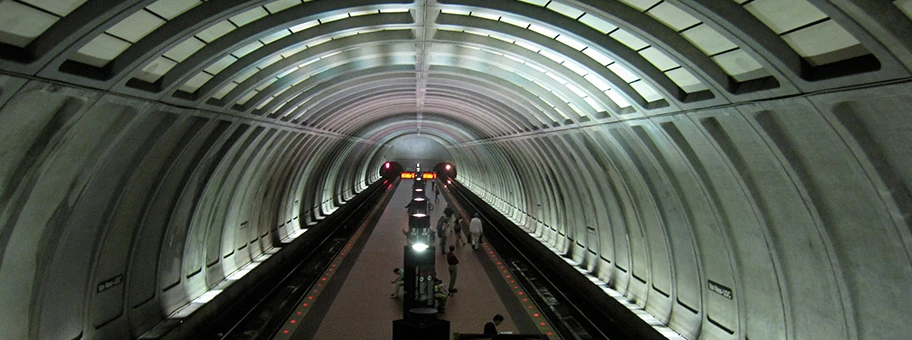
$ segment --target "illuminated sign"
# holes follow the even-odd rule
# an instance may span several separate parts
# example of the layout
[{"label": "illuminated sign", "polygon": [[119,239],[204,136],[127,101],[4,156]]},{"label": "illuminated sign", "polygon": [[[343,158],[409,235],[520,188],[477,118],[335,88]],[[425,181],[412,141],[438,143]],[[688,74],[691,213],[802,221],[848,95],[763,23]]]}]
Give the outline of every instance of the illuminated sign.
[{"label": "illuminated sign", "polygon": [[[415,179],[418,177],[416,172],[402,172],[400,176],[403,179]],[[436,173],[430,172],[423,172],[421,178],[424,179],[436,179],[437,177]]]}]

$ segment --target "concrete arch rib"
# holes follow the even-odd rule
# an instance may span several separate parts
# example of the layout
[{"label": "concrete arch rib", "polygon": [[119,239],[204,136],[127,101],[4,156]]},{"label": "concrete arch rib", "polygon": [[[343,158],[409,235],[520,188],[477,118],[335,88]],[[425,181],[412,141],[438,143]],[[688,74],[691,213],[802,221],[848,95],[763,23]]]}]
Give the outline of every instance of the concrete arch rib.
[{"label": "concrete arch rib", "polygon": [[[310,40],[320,37],[368,27],[374,29],[406,28],[412,23],[411,16],[407,13],[389,13],[339,20],[294,33],[264,46],[239,60],[240,64],[235,69],[244,69],[255,66],[259,61],[272,57],[292,48],[296,48]],[[258,40],[264,34],[268,35],[278,28],[294,26],[295,23],[278,22],[279,27],[259,27],[260,21],[267,20],[273,21],[272,15],[233,31],[213,41],[177,65],[162,77],[160,91],[171,92],[179,85],[222,57],[242,47]],[[363,43],[383,44],[391,40],[411,38],[410,34],[403,36],[404,31],[381,31],[350,36],[318,45],[301,52],[303,60],[316,54],[343,48],[350,48]],[[307,17],[302,22],[313,18]]]},{"label": "concrete arch rib", "polygon": [[381,82],[385,79],[389,80],[389,88],[397,88],[407,86],[414,86],[413,66],[409,65],[392,65],[365,69],[339,74],[334,77],[325,72],[306,79],[291,87],[280,94],[271,102],[261,109],[259,115],[269,114],[270,118],[280,118],[289,116],[298,106],[322,95],[327,91],[344,84],[350,88],[354,86],[358,87]]},{"label": "concrete arch rib", "polygon": [[[147,1],[137,3],[114,16],[110,16],[107,21],[97,27],[89,34],[83,36],[68,49],[57,55],[43,70],[44,75],[62,80],[79,79],[80,83],[99,88],[110,89],[142,67],[147,62],[152,60],[163,53],[170,47],[200,31],[212,24],[258,6],[257,1],[227,2],[219,2],[205,3],[192,9],[186,15],[178,16],[130,47],[103,69],[92,69],[80,72],[73,64],[69,58],[93,39],[128,16],[142,9],[155,1]],[[104,8],[93,8],[103,14],[109,12]],[[110,6],[115,9],[120,6]]]},{"label": "concrete arch rib", "polygon": [[[249,98],[245,103],[233,105],[233,109],[249,114],[263,115],[255,112],[271,101],[273,97],[288,91],[297,83],[298,88],[306,88],[316,83],[311,92],[316,92],[322,90],[326,87],[336,87],[336,81],[333,77],[336,72],[347,73],[357,72],[359,68],[379,69],[388,68],[394,70],[400,70],[407,67],[414,62],[414,54],[410,52],[404,52],[386,56],[388,60],[378,60],[371,57],[361,58],[349,61],[345,60],[344,57],[323,59],[318,62],[307,66],[313,66],[313,73],[308,69],[298,69],[289,73],[281,79],[269,78],[260,81],[262,85],[250,88],[245,97]],[[398,71],[397,75],[408,78],[408,75]],[[318,74],[317,78],[309,81],[313,74]]]},{"label": "concrete arch rib", "polygon": [[[462,4],[468,8],[485,8],[506,14],[519,15],[525,18],[542,24],[558,32],[567,32],[584,38],[617,61],[632,69],[659,92],[669,105],[677,106],[683,103],[684,93],[670,78],[634,50],[607,36],[595,31],[579,22],[553,13],[541,7],[518,3],[514,1],[494,1],[460,0],[453,3]],[[454,15],[442,15],[438,20],[438,24],[484,28],[504,33],[546,47],[563,55],[576,54],[574,50],[555,40],[544,36],[535,32],[504,23],[484,19]],[[569,31],[563,27],[573,27],[573,31]]]},{"label": "concrete arch rib", "polygon": [[[85,80],[94,87],[110,89],[115,85],[124,86],[134,73],[172,47],[213,24],[262,5],[261,1],[248,0],[239,2],[220,2],[204,3],[169,21],[131,46],[109,63],[105,68],[92,71]],[[261,37],[276,29],[286,28],[312,20],[316,20],[331,15],[345,12],[364,6],[371,6],[378,9],[401,6],[412,1],[392,0],[383,1],[353,0],[342,2],[313,2],[303,6],[298,6],[263,18],[240,28],[249,36]],[[70,53],[61,54],[46,68],[53,76],[60,67],[65,71],[59,75],[65,75],[69,56],[107,28],[116,24],[129,15],[141,10],[144,6],[132,6],[129,12],[125,12],[105,23],[95,34],[80,40],[81,44],[74,44]]]},{"label": "concrete arch rib", "polygon": [[[393,115],[397,113],[410,113],[414,115],[414,98],[405,98],[398,101],[386,101],[382,104],[375,104],[370,107],[371,111],[383,111],[367,114],[338,115],[332,119],[339,121],[337,128],[341,131],[349,132],[376,117]],[[491,126],[500,124],[497,120],[484,117],[476,118],[456,115],[454,112],[464,112],[469,110],[462,110],[457,102],[450,105],[441,105],[429,103],[425,107],[424,116],[436,116],[434,115],[446,116],[465,121],[468,125],[478,126],[481,131],[485,132],[481,135],[489,135],[503,131],[503,127]],[[472,110],[476,109],[472,107],[468,108]],[[346,116],[351,116],[351,118],[346,118]]]},{"label": "concrete arch rib", "polygon": [[[474,129],[459,122],[445,119],[434,119],[424,122],[422,125],[427,127],[427,131],[423,131],[420,133],[430,133],[446,141],[445,145],[458,145],[468,140],[474,139],[477,133]],[[396,119],[402,117],[390,117],[374,121],[369,128],[359,131],[359,134],[364,135],[366,139],[371,140],[377,144],[382,144],[389,141],[390,136],[397,136],[397,134],[412,133],[417,133],[414,121],[407,121],[400,119]]]},{"label": "concrete arch rib", "polygon": [[409,65],[393,65],[360,70],[344,74],[339,74],[334,77],[330,75],[322,73],[299,82],[278,95],[273,94],[275,99],[258,110],[258,115],[266,115],[270,118],[284,119],[296,108],[303,103],[312,99],[323,92],[341,84],[346,84],[350,89],[354,86],[360,87],[388,80],[388,89],[410,86],[414,87],[413,67]]},{"label": "concrete arch rib", "polygon": [[[464,101],[456,100],[442,103],[428,102],[424,111],[426,115],[438,114],[448,116],[465,121],[474,126],[478,126],[485,130],[485,135],[496,135],[508,131],[510,123],[492,116],[491,111],[487,111],[477,105],[473,105],[469,104]],[[358,116],[354,111],[351,115],[356,118],[346,120],[342,114],[335,118],[346,125],[340,126],[343,132],[359,126],[355,123],[363,123],[369,118],[357,118]],[[406,111],[414,113],[414,99],[408,98],[401,101],[401,111]],[[394,110],[399,108],[388,106],[392,103],[374,103],[366,109],[385,110]],[[368,117],[365,115],[359,115],[362,117]],[[516,129],[515,125],[512,129]]]},{"label": "concrete arch rib", "polygon": [[[349,115],[360,116],[364,111],[351,106],[358,103],[367,101],[383,107],[383,103],[377,101],[378,97],[383,99],[383,93],[374,92],[379,88],[386,88],[392,80],[389,76],[381,80],[366,83],[355,79],[346,82],[332,84],[341,91],[350,91],[353,87],[360,91],[353,95],[341,96],[331,93],[317,93],[309,94],[304,98],[300,95],[285,105],[293,107],[299,105],[301,101],[308,100],[308,104],[312,104],[309,99],[318,97],[327,100],[331,99],[349,105],[338,107],[337,111],[351,111]],[[494,110],[490,108],[497,108],[497,101],[491,99],[483,101],[486,96],[480,92],[484,89],[479,88],[478,92],[470,93],[471,96],[462,95],[465,101],[476,102],[475,106],[480,107],[467,112],[478,112],[474,115],[482,119],[488,118],[493,114],[498,115],[504,123],[516,126],[515,124],[505,123],[516,116],[511,112],[497,113],[501,110]],[[311,115],[299,117],[298,121],[312,121],[320,119]],[[412,92],[403,94],[414,103],[412,87]],[[409,76],[405,81],[413,86],[414,78]],[[314,107],[319,108],[319,106],[309,106],[305,108],[301,108],[297,110],[309,110]],[[314,105],[320,105],[320,99],[315,99]],[[349,86],[349,82],[356,82],[357,86]],[[490,122],[479,121],[480,124],[490,124]],[[408,91],[407,87],[397,91]],[[282,115],[293,115],[290,113],[282,113]],[[479,110],[483,107],[488,109]],[[487,111],[488,113],[481,113]]]},{"label": "concrete arch rib", "polygon": [[[286,90],[273,102],[282,103],[283,107],[276,110],[275,116],[288,116],[285,107],[297,107],[304,100],[318,97],[331,98],[335,96],[329,92],[319,92],[328,86],[334,89],[348,89],[352,82],[363,83],[361,76],[368,74],[368,70],[353,72],[349,75],[344,74],[345,70],[329,69],[294,86],[290,90]],[[491,86],[495,84],[499,87],[513,87],[514,91],[509,91],[518,97],[522,94],[531,100],[538,99],[527,92],[515,87],[512,82],[502,80],[484,73],[485,68],[475,72],[471,72],[473,78],[463,82],[462,86],[478,87],[474,78],[485,78]],[[377,79],[381,81],[391,82],[408,81],[395,77],[371,77],[365,79]],[[525,103],[516,101],[509,96],[500,96],[499,101],[513,101],[512,107],[520,107]],[[265,89],[254,100],[272,95],[267,91],[280,91],[278,86]],[[466,72],[458,69],[450,69],[453,74],[464,77]],[[306,93],[300,95],[296,92],[298,88],[308,88]],[[408,66],[390,66],[390,69],[402,70]],[[346,81],[341,82],[336,78],[332,77],[333,73],[338,75]],[[415,79],[413,75],[398,74],[405,78]],[[553,122],[556,120],[529,119],[529,121],[549,121]],[[541,109],[528,108],[529,113],[539,111]],[[265,106],[263,111],[269,111],[272,106]],[[290,82],[299,81],[290,75]],[[439,78],[435,76],[430,79],[435,82]],[[295,97],[286,103],[283,103],[290,97]],[[528,128],[530,124],[523,124]],[[499,91],[495,93],[496,95],[500,95]],[[490,93],[490,91],[477,91],[486,92]],[[319,82],[321,84],[313,84]]]},{"label": "concrete arch rib", "polygon": [[[608,108],[612,114],[620,114],[627,110],[622,109],[613,101],[607,98],[603,91],[583,76],[539,54],[496,39],[480,37],[475,35],[444,31],[440,31],[435,37],[436,40],[455,45],[445,51],[435,50],[435,54],[444,55],[435,60],[434,67],[469,64],[464,60],[470,60],[502,75],[500,77],[532,90],[537,96],[552,97],[550,91],[555,90],[565,94],[563,98],[571,98],[581,108],[588,108],[590,104],[580,99],[581,96],[534,67],[525,63],[533,62],[537,65],[547,65],[550,72],[558,75],[582,90],[595,101]],[[641,109],[647,102],[618,76],[599,65],[592,59],[580,62],[594,70],[589,76],[595,76],[605,79],[607,83],[616,88],[628,98],[628,102],[635,103]],[[549,89],[541,89],[540,84],[550,84]],[[498,55],[498,53],[510,54],[510,57]],[[448,40],[441,40],[444,36]],[[585,110],[592,114],[592,110]]]},{"label": "concrete arch rib", "polygon": [[[359,124],[363,124],[369,122],[373,119],[384,117],[395,116],[395,113],[409,113],[411,117],[415,117],[413,101],[410,102],[406,101],[398,107],[393,107],[389,108],[393,111],[389,114],[383,115],[364,116],[352,119],[347,125],[350,125],[351,127],[342,126],[341,128],[346,128],[351,129],[359,127]],[[489,135],[498,131],[485,128],[492,123],[490,120],[476,120],[466,119],[456,116],[449,116],[454,119],[458,119],[471,126],[477,126],[478,133],[476,138]],[[433,111],[426,111],[426,116],[439,116]],[[446,116],[442,114],[438,115],[442,117]]]},{"label": "concrete arch rib", "polygon": [[[588,121],[590,116],[597,116],[594,110],[582,108],[589,108],[589,104],[582,100],[580,96],[572,92],[567,88],[558,84],[550,88],[543,84],[528,80],[513,73],[494,68],[482,68],[467,74],[474,76],[485,77],[485,83],[495,84],[507,90],[511,97],[520,98],[525,97],[523,101],[515,100],[513,108],[530,113],[530,120],[554,124],[570,124]],[[432,66],[432,70],[435,74],[444,73],[438,78],[462,77],[466,76],[464,69],[447,66]],[[428,81],[439,81],[436,77]]]},{"label": "concrete arch rib", "polygon": [[[508,24],[490,23],[486,21],[475,21],[486,30],[517,36],[518,40],[525,40],[543,46],[547,46],[561,55],[566,56],[585,66],[590,70],[605,79],[624,96],[627,100],[641,110],[645,110],[647,106],[651,108],[666,107],[667,103],[658,103],[651,105],[629,84],[614,73],[609,71],[602,65],[583,54],[564,45],[539,36],[529,34],[526,30],[520,29]],[[534,61],[552,71],[558,73],[565,73],[564,67],[559,67],[552,61],[539,54],[518,46],[495,39],[445,31],[438,31],[434,38],[442,41],[466,43],[486,48],[496,48],[526,60]],[[460,16],[450,16],[457,20],[454,24],[465,24]],[[622,45],[616,48],[627,48]],[[450,18],[446,16],[442,18]]]},{"label": "concrete arch rib", "polygon": [[[488,68],[476,67],[476,71],[470,73],[477,78],[484,78],[490,83],[496,83],[500,87],[512,87],[516,90],[509,92],[518,97],[521,95],[528,98],[530,100],[537,100],[537,97],[527,91],[520,90],[513,84],[521,79],[515,77],[508,79],[502,80],[491,74],[492,69]],[[465,70],[459,69],[450,69],[452,73],[465,77]],[[338,80],[325,78],[321,75],[315,76],[325,80],[330,83],[336,84]],[[300,83],[300,87],[308,87],[313,86],[308,78],[304,83]],[[550,118],[552,119],[533,119],[532,121],[538,120],[541,121],[548,121],[552,122],[557,121],[563,121],[563,119],[557,120],[559,119]],[[562,102],[551,95],[552,101],[562,105]],[[528,111],[533,112],[542,111],[542,109],[529,108]],[[332,74],[336,72],[333,70],[328,70],[323,73]],[[589,104],[579,101],[577,105],[583,106]],[[429,81],[436,81],[437,77],[433,75]],[[288,93],[292,93],[295,91],[286,91],[282,94],[287,96]],[[569,112],[573,111],[569,108],[565,108],[565,111]],[[440,68],[434,66],[431,70],[436,70]],[[546,106],[547,110],[551,110],[550,106]],[[568,92],[565,96],[572,97]],[[540,107],[546,107],[542,104],[539,104]],[[505,75],[512,75],[509,73],[505,73]],[[263,95],[259,96],[269,96],[269,94]],[[497,73],[496,75],[501,75],[501,73]],[[467,83],[469,84],[475,83],[473,82]],[[508,99],[510,97],[504,97]],[[312,87],[316,88],[320,87]],[[272,89],[276,90],[280,89]]]},{"label": "concrete arch rib", "polygon": [[[263,60],[286,54],[288,50],[298,48],[307,41],[319,36],[334,32],[329,30],[322,30],[316,34],[309,34],[305,36],[296,36],[311,30],[305,30],[271,43],[245,55],[229,66],[215,75],[211,79],[201,86],[195,95],[199,103],[209,99],[217,90],[245,71],[257,66]],[[398,30],[366,33],[333,40],[307,49],[292,55],[300,62],[318,57],[322,54],[334,53],[340,50],[352,49],[365,45],[392,43],[398,40],[408,39],[411,35],[404,31]],[[336,22],[331,22],[325,26],[329,26]],[[311,29],[321,28],[321,25]],[[191,75],[196,72],[187,72]]]},{"label": "concrete arch rib", "polygon": [[[117,0],[100,0],[79,7],[56,22],[27,46],[23,48],[10,45],[6,46],[0,53],[0,68],[9,69],[17,69],[21,74],[36,75],[53,61],[58,65],[66,59],[60,57],[71,55],[86,43],[118,21],[126,16],[122,12],[135,12],[156,0],[147,0],[132,2]],[[56,66],[50,68],[56,71]]]},{"label": "concrete arch rib", "polygon": [[[474,100],[483,100],[489,108],[498,108],[495,112],[504,112],[503,119],[508,119],[519,116],[518,112],[512,111],[509,107],[522,107],[523,103],[497,92],[485,91],[490,87],[478,86],[476,78],[485,77],[481,72],[475,72],[472,79],[463,80],[457,79],[457,85],[452,87],[453,91],[465,92],[472,88],[471,96]],[[355,89],[367,86],[363,96],[369,96],[371,91],[379,87],[388,86],[390,82],[403,84],[395,79],[388,76],[373,82],[366,83],[357,78],[350,79],[344,82],[338,82],[329,78],[324,84],[330,84],[337,91],[347,92],[353,90],[349,83],[358,83]],[[297,107],[306,100],[310,105],[311,98],[322,98],[346,101],[348,97],[340,97],[333,92],[310,91],[303,94],[291,94],[287,95],[296,97],[286,103],[276,112],[275,116],[287,116],[291,113],[284,111],[284,107]],[[496,78],[490,80],[497,81],[497,87],[511,86],[509,82],[500,81]],[[529,123],[518,122],[519,126],[526,126],[522,129],[532,128]],[[404,75],[404,82],[414,81],[412,76]],[[307,110],[317,106],[309,106],[305,108],[299,108],[299,110]],[[490,93],[497,98],[492,98],[482,93]],[[306,120],[311,120],[311,115],[300,118]],[[303,87],[312,85],[306,83],[299,84]],[[428,85],[433,90],[435,83]],[[312,91],[321,88],[313,86]],[[510,105],[492,103],[512,103]],[[313,104],[320,104],[317,99]],[[518,94],[522,91],[511,91]],[[512,128],[511,132],[518,128]],[[434,80],[440,78],[435,76]]]},{"label": "concrete arch rib", "polygon": [[[296,78],[306,78],[310,73],[317,74],[326,71],[338,65],[345,65],[352,69],[359,69],[367,67],[377,67],[391,65],[413,65],[415,61],[415,51],[392,51],[388,53],[379,53],[383,57],[377,58],[374,53],[364,52],[349,56],[343,53],[334,55],[309,64],[302,68],[298,68],[300,62],[293,59],[284,59],[265,68],[244,81],[225,95],[223,101],[226,106],[237,102],[240,97],[276,80],[278,75],[293,70],[291,76],[287,75],[282,78],[289,77],[281,84],[285,84]],[[245,104],[234,108],[246,109]],[[278,84],[270,90],[277,91]],[[377,47],[388,50],[389,46]]]}]

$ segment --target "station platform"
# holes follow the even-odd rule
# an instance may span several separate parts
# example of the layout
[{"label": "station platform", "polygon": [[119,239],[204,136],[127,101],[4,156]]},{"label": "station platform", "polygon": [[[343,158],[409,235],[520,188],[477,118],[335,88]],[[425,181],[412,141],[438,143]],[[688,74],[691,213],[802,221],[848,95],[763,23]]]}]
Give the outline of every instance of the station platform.
[{"label": "station platform", "polygon": [[[316,340],[361,339],[392,339],[392,322],[403,317],[402,300],[390,298],[394,286],[390,282],[398,277],[391,270],[403,267],[403,251],[406,241],[403,231],[407,229],[408,219],[405,207],[411,199],[412,180],[402,180],[376,225],[357,233],[323,276],[324,281],[313,288],[313,293],[302,301],[286,323],[286,327],[276,335],[275,339]],[[482,333],[485,323],[491,320],[495,314],[501,314],[505,319],[498,327],[498,332],[537,333],[535,325],[521,299],[517,299],[509,283],[500,272],[494,252],[465,246],[457,246],[455,252],[460,262],[456,286],[459,291],[448,299],[446,313],[439,313],[438,318],[450,321],[450,333]],[[446,257],[436,248],[436,275],[446,285],[449,281]],[[447,206],[446,195],[442,192],[431,214],[432,227]],[[429,200],[434,203],[433,191],[429,182],[427,188]],[[448,246],[454,244],[455,239],[452,234],[447,241]]]}]

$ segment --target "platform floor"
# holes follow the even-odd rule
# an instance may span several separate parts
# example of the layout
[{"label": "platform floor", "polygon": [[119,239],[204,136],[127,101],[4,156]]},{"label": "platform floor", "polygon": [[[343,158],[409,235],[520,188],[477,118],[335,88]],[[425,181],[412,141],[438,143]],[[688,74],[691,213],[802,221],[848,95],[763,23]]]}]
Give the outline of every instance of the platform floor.
[{"label": "platform floor", "polygon": [[[363,242],[357,242],[346,261],[356,261],[348,266],[340,266],[339,270],[327,284],[326,289],[336,294],[325,294],[313,302],[313,308],[326,311],[322,313],[310,313],[292,335],[293,339],[337,340],[342,339],[392,339],[392,321],[402,318],[402,303],[400,299],[390,299],[393,287],[390,282],[397,277],[392,272],[393,268],[402,267],[403,251],[406,241],[403,232],[407,227],[408,218],[404,207],[410,201],[412,180],[402,180],[377,224]],[[506,285],[500,277],[491,278],[488,274],[494,265],[489,257],[483,255],[483,251],[473,251],[469,245],[456,248],[456,253],[460,261],[457,282],[458,292],[448,300],[446,312],[437,316],[450,321],[451,333],[482,333],[484,324],[496,314],[502,314],[506,320],[498,327],[499,331],[521,332],[513,318],[525,318],[518,323],[525,328],[533,323],[526,314],[516,312],[516,306],[505,306],[511,304],[510,299],[503,300],[495,285]],[[438,276],[447,285],[449,276],[445,257],[438,251],[436,258]],[[431,216],[432,226],[437,221],[447,203],[442,193]],[[454,239],[451,235],[448,239],[448,244],[453,244]],[[432,193],[429,183],[426,188]]]}]

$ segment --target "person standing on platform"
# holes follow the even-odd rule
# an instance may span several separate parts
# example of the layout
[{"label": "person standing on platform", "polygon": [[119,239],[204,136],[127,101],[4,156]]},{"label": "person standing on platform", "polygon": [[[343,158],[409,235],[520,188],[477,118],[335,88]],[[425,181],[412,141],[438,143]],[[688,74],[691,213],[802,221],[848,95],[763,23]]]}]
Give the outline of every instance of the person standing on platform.
[{"label": "person standing on platform", "polygon": [[458,291],[455,286],[456,281],[457,277],[457,266],[459,262],[458,259],[454,253],[455,247],[451,245],[449,248],[449,252],[446,253],[449,273],[450,275],[449,288],[449,292],[454,293]]},{"label": "person standing on platform", "polygon": [[441,253],[444,254],[446,253],[447,237],[447,219],[445,215],[441,215],[437,222],[436,230],[437,236],[440,240],[440,245]]},{"label": "person standing on platform", "polygon": [[399,297],[399,293],[404,283],[404,271],[398,268],[393,269],[393,273],[397,274],[398,276],[396,280],[391,281],[394,285],[394,292],[390,295],[392,296],[390,297],[395,299]]},{"label": "person standing on platform", "polygon": [[480,238],[483,231],[482,227],[482,223],[479,214],[475,213],[474,217],[470,220],[470,226],[469,230],[471,234],[471,241],[473,249],[478,249],[480,242]]},{"label": "person standing on platform", "polygon": [[454,215],[450,217],[450,222],[452,226],[452,229],[455,235],[454,245],[459,245],[461,242],[464,247],[467,243],[463,234],[462,229],[461,219]]},{"label": "person standing on platform", "polygon": [[498,314],[496,314],[493,318],[493,320],[485,324],[483,334],[486,335],[496,335],[498,334],[496,326],[500,324],[504,319],[502,315]]},{"label": "person standing on platform", "polygon": [[435,186],[434,190],[435,194],[435,203],[438,202],[439,202],[439,193],[440,195],[439,188],[438,190]]}]

